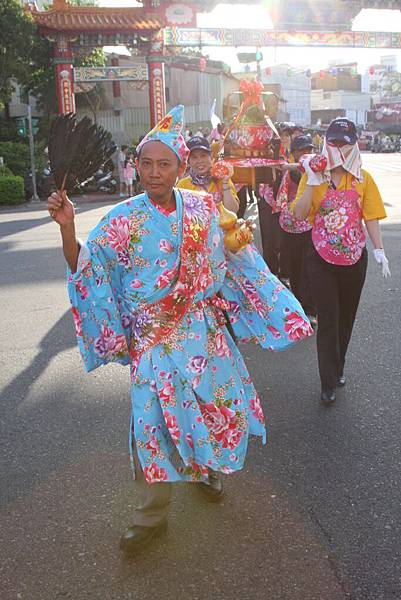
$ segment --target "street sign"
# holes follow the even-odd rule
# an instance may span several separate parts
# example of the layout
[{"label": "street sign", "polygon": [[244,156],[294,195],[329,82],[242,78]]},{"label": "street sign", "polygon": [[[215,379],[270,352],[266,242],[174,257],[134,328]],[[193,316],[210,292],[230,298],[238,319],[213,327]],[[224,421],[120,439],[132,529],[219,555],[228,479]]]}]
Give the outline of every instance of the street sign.
[{"label": "street sign", "polygon": [[32,132],[34,136],[38,133],[39,129],[39,118],[37,117],[33,117],[31,118],[32,124]]},{"label": "street sign", "polygon": [[264,59],[263,58],[263,54],[259,51],[251,53],[237,53],[237,57],[240,63],[244,63],[247,64],[253,62],[259,62]]},{"label": "street sign", "polygon": [[[28,136],[29,131],[28,122],[28,117],[18,117],[15,119],[17,127],[17,132],[19,136],[24,137]],[[39,130],[39,117],[32,117],[32,133],[35,137]]]},{"label": "street sign", "polygon": [[16,119],[17,131],[18,135],[24,138],[27,134],[27,118],[25,117],[17,117]]}]

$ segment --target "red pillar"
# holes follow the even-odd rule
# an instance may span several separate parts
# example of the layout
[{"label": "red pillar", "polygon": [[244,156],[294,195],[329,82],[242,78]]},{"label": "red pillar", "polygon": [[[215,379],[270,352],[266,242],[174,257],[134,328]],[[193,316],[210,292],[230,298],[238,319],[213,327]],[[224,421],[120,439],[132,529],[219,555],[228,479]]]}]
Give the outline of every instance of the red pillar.
[{"label": "red pillar", "polygon": [[69,38],[63,35],[59,35],[54,47],[53,52],[54,56],[53,61],[55,65],[56,87],[58,102],[58,110],[59,114],[65,114],[71,112],[75,112],[75,100],[73,74],[73,56]]},{"label": "red pillar", "polygon": [[152,35],[150,50],[147,60],[148,65],[149,85],[150,124],[152,129],[163,117],[166,113],[165,75],[164,73],[163,40],[163,32],[161,30]]}]

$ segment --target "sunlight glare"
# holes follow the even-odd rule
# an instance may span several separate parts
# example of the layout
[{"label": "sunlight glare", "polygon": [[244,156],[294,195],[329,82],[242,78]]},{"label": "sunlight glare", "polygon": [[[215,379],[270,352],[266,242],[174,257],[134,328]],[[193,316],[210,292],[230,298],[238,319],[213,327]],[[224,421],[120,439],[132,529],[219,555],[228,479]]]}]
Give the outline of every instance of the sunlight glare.
[{"label": "sunlight glare", "polygon": [[388,31],[401,32],[401,10],[373,9],[362,9],[358,15],[354,18],[352,30],[357,31],[380,31],[384,32]]},{"label": "sunlight glare", "polygon": [[249,29],[272,29],[273,26],[271,18],[266,8],[260,5],[256,5],[238,4],[234,5],[226,4],[217,4],[210,13],[199,13],[197,16],[197,23],[198,27],[217,27]]}]

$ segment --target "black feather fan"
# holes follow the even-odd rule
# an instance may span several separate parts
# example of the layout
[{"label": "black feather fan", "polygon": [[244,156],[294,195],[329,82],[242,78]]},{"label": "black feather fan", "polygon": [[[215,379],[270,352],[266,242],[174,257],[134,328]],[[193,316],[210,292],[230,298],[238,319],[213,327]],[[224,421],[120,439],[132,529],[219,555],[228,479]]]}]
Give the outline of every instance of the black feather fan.
[{"label": "black feather fan", "polygon": [[56,186],[59,191],[74,187],[92,176],[109,157],[116,151],[116,146],[111,138],[111,134],[98,125],[92,123],[88,116],[77,122],[76,114],[70,113],[55,118],[51,125],[48,145],[50,168],[53,174]]}]

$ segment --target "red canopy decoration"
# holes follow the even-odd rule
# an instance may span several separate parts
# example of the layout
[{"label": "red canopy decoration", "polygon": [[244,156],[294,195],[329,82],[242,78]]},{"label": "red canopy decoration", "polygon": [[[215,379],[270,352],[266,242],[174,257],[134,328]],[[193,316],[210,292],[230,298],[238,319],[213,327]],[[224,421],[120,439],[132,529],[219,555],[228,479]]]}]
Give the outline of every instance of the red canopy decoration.
[{"label": "red canopy decoration", "polygon": [[262,92],[264,91],[264,87],[262,83],[256,80],[252,81],[245,80],[241,80],[240,85],[240,91],[243,95],[243,99],[242,112],[249,106],[254,104],[259,105],[263,107]]},{"label": "red canopy decoration", "polygon": [[225,156],[228,158],[264,158],[275,159],[275,142],[279,143],[279,139],[272,123],[266,112],[263,99],[264,86],[259,80],[241,80],[239,90],[242,96],[242,102],[237,114],[227,131],[223,143]]}]

